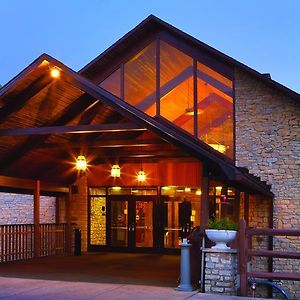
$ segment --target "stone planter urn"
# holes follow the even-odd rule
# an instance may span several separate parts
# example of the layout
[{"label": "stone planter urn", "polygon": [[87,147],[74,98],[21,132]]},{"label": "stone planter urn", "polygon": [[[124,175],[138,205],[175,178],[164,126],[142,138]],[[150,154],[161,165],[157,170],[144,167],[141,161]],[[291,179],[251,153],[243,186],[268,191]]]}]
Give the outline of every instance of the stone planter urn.
[{"label": "stone planter urn", "polygon": [[223,249],[221,250],[231,249],[228,245],[227,247],[227,243],[235,239],[237,232],[236,230],[226,230],[210,229],[206,229],[205,231],[208,238],[216,244],[216,245],[211,247],[214,249]]}]

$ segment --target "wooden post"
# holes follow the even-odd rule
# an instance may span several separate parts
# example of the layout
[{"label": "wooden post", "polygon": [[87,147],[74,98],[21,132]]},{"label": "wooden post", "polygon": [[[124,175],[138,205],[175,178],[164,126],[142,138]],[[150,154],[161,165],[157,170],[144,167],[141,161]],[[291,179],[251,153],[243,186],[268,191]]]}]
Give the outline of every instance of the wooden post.
[{"label": "wooden post", "polygon": [[204,230],[208,222],[209,218],[209,179],[208,175],[207,166],[203,164],[202,176],[201,189],[201,211],[200,226],[202,230]]},{"label": "wooden post", "polygon": [[38,180],[35,181],[34,196],[34,257],[39,257],[41,253],[41,241],[40,222],[40,181]]},{"label": "wooden post", "polygon": [[239,225],[239,244],[238,255],[240,279],[240,296],[247,296],[247,246],[246,227],[246,223],[244,219],[241,219]]},{"label": "wooden post", "polygon": [[66,196],[66,253],[71,254],[72,250],[72,233],[71,214],[71,199],[72,189],[70,185],[68,194]]},{"label": "wooden post", "polygon": [[247,227],[249,227],[249,194],[250,193],[246,192],[243,194],[245,195],[244,202],[244,217],[246,224]]}]

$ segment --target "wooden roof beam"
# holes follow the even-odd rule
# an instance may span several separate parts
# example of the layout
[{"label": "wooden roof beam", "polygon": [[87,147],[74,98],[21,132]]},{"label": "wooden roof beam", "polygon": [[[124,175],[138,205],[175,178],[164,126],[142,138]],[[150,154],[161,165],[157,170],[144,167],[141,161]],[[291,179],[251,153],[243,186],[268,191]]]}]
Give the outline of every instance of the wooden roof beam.
[{"label": "wooden roof beam", "polygon": [[[33,190],[35,185],[35,180],[26,179],[13,177],[5,176],[0,176],[0,189],[3,188],[24,189],[29,190]],[[68,193],[68,187],[54,184],[46,182],[41,182],[41,190],[47,192]]]},{"label": "wooden roof beam", "polygon": [[94,133],[120,132],[135,131],[145,131],[146,129],[136,125],[132,123],[114,123],[112,124],[104,124],[84,125],[62,126],[51,126],[31,128],[24,128],[4,129],[0,129],[0,136],[19,136],[26,135],[30,136],[35,135],[64,134],[71,134]]},{"label": "wooden roof beam", "polygon": [[75,148],[82,148],[83,146],[86,148],[110,148],[133,147],[144,147],[156,145],[160,145],[169,144],[163,140],[159,139],[136,140],[130,140],[132,139],[128,140],[112,140],[92,141],[88,142],[90,143],[82,142],[78,142],[56,143],[45,143],[40,146],[36,147],[39,148],[68,148],[66,149]]}]

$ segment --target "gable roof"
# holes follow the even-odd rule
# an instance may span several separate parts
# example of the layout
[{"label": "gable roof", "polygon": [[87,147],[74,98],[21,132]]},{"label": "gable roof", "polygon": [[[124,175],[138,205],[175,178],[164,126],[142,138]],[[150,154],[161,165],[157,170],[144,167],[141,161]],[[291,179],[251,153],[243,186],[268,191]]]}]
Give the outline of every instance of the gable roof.
[{"label": "gable roof", "polygon": [[126,51],[141,38],[161,31],[165,31],[175,36],[196,48],[221,61],[229,65],[229,66],[238,68],[244,71],[262,81],[269,86],[299,101],[300,101],[300,94],[273,80],[268,76],[259,72],[240,62],[191,36],[153,15],[150,15],[144,20],[110,47],[90,62],[79,71],[80,74],[91,79],[95,70],[101,70],[101,67],[122,53]]},{"label": "gable roof", "polygon": [[[271,196],[270,187],[252,175],[245,173],[240,169],[234,166],[233,161],[227,158],[204,143],[162,123],[159,119],[152,118],[141,111],[111,94],[47,54],[43,54],[16,77],[0,89],[0,100],[1,106],[0,115],[3,110],[7,112],[3,118],[8,119],[6,123],[1,122],[0,136],[4,137],[24,134],[30,137],[19,145],[0,143],[0,162],[2,166],[18,158],[17,156],[25,157],[29,155],[25,165],[21,164],[18,170],[32,162],[31,168],[34,168],[34,156],[36,159],[46,154],[36,152],[34,146],[46,140],[39,136],[43,135],[47,137],[52,133],[58,134],[66,132],[72,133],[75,129],[94,133],[95,127],[101,128],[101,122],[105,124],[105,120],[99,119],[96,125],[89,123],[81,127],[67,126],[64,131],[57,131],[56,125],[63,125],[79,113],[83,113],[80,109],[94,106],[99,102],[106,110],[110,110],[135,124],[137,128],[125,127],[125,131],[130,129],[137,130],[147,129],[169,143],[176,146],[193,157],[204,161],[210,166],[219,170],[229,181],[238,182],[249,189]],[[54,97],[47,99],[46,103],[41,102],[40,106],[51,104],[59,94],[66,90],[64,102],[68,101],[67,107],[68,117],[60,112],[58,117],[45,116],[44,113],[38,115],[40,124],[33,126],[35,121],[27,124],[29,128],[17,122],[19,118],[29,116],[33,107],[28,102],[37,100],[45,88],[51,88],[51,83],[47,82],[38,89],[36,85],[48,77],[49,65],[43,66],[44,61],[60,69],[63,73],[61,77],[52,88],[55,92]],[[24,96],[20,104],[17,99],[11,98],[14,93]],[[42,162],[47,164],[47,168],[51,169],[52,162],[50,158],[50,162]],[[18,129],[10,127],[18,123]],[[2,171],[1,175],[12,176]],[[33,151],[31,157],[27,151]],[[42,173],[32,174],[36,177]],[[74,109],[74,103],[79,106]],[[22,105],[21,110],[17,105]]]}]

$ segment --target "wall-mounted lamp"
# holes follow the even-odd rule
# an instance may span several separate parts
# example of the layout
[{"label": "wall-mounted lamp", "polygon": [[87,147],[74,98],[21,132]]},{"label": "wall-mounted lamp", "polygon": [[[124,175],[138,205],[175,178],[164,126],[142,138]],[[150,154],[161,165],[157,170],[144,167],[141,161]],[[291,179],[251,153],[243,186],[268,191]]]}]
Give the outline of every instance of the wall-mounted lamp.
[{"label": "wall-mounted lamp", "polygon": [[146,175],[144,171],[143,170],[142,168],[137,174],[137,180],[140,184],[141,183],[146,181]]},{"label": "wall-mounted lamp", "polygon": [[87,167],[87,162],[85,156],[81,155],[79,155],[76,160],[76,169],[79,171],[86,171]]},{"label": "wall-mounted lamp", "polygon": [[116,164],[112,166],[111,171],[111,176],[115,178],[119,177],[117,178],[119,178],[121,174],[120,166],[117,164]]}]

